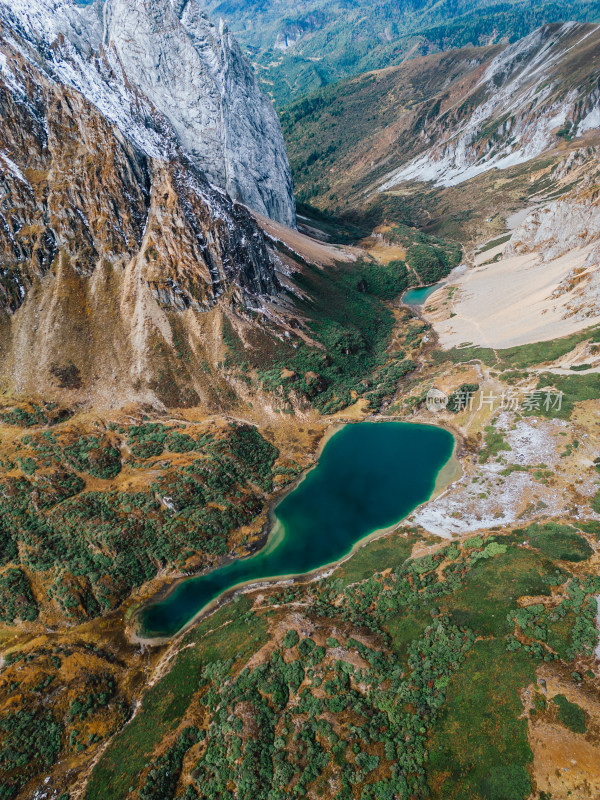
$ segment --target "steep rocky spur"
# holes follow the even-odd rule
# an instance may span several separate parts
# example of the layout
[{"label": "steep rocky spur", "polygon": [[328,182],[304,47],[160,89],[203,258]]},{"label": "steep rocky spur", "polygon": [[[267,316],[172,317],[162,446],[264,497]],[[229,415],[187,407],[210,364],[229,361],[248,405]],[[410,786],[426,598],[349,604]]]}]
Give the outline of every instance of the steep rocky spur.
[{"label": "steep rocky spur", "polygon": [[[30,58],[63,83],[83,93],[112,122],[150,157],[166,157],[176,145],[213,181],[235,199],[287,225],[295,224],[295,211],[289,167],[278,121],[269,100],[262,94],[252,69],[223,23],[216,29],[201,12],[197,0],[173,3],[169,0],[111,0],[82,7],[69,0],[21,0],[0,4],[0,22],[18,36]],[[157,128],[157,112],[162,118]]]},{"label": "steep rocky spur", "polygon": [[[28,394],[77,397],[103,406],[137,402],[168,404],[205,402],[213,407],[221,390],[218,376],[209,376],[207,325],[218,344],[220,309],[259,310],[280,289],[275,272],[277,262],[250,213],[211,182],[181,146],[169,122],[129,84],[116,82],[107,62],[92,55],[82,64],[94,74],[85,94],[70,85],[76,81],[68,72],[73,44],[59,34],[47,52],[33,46],[23,27],[9,28],[4,21],[0,41],[0,373],[3,389]],[[101,101],[93,102],[94,92],[101,84],[106,90]],[[42,22],[34,17],[29,33]],[[59,10],[75,8],[58,2]]]}]

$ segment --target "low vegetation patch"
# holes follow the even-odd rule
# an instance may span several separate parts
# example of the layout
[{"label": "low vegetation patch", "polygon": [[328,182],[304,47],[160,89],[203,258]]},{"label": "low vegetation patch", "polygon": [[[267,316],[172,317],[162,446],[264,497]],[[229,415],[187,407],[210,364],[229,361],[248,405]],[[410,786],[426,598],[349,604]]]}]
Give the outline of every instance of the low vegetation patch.
[{"label": "low vegetation patch", "polygon": [[247,351],[235,337],[229,339],[231,362],[240,377],[254,369],[261,386],[278,398],[282,409],[292,411],[295,406],[313,406],[323,414],[332,414],[353,403],[361,396],[368,396],[371,408],[379,407],[383,398],[396,392],[399,379],[415,368],[405,352],[396,352],[391,358],[387,350],[394,323],[393,314],[384,302],[402,292],[408,286],[406,267],[401,262],[382,267],[365,262],[357,265],[342,265],[326,273],[309,266],[295,279],[311,300],[294,301],[308,321],[307,325],[315,347],[303,342],[292,344],[278,343],[267,357],[258,351]]},{"label": "low vegetation patch", "polygon": [[543,391],[550,389],[554,392],[562,395],[559,409],[554,402],[547,407],[542,403],[539,409],[533,409],[525,413],[529,415],[541,415],[563,419],[570,419],[575,403],[600,399],[600,380],[598,375],[557,375],[549,373],[545,373],[540,376],[538,384],[538,390]]},{"label": "low vegetation patch", "polygon": [[[118,606],[131,590],[154,577],[161,568],[183,568],[192,557],[197,567],[212,563],[232,550],[234,532],[260,514],[272,489],[278,450],[253,427],[238,424],[223,428],[220,439],[211,434],[192,435],[176,426],[150,422],[131,426],[114,426],[110,434],[76,436],[74,430],[59,434],[49,430],[23,436],[15,445],[17,452],[32,453],[15,459],[13,468],[20,464],[20,473],[0,478],[0,567],[8,568],[0,576],[1,618],[5,621],[36,619],[39,605],[52,607],[74,622],[92,618]],[[114,481],[125,462],[139,482],[124,489]],[[72,471],[107,481],[106,487],[87,490],[85,481]],[[37,602],[31,593],[29,575],[41,578]],[[186,456],[174,466],[167,459],[175,454]]]},{"label": "low vegetation patch", "polygon": [[565,561],[577,562],[586,560],[593,555],[593,549],[584,537],[571,526],[549,522],[544,524],[534,524],[518,532],[517,535],[548,557]]},{"label": "low vegetation patch", "polygon": [[434,792],[433,797],[455,800],[470,800],[475,797],[487,800],[521,800],[531,793],[531,782],[527,767],[533,760],[527,737],[527,721],[521,718],[522,710],[519,694],[520,688],[535,680],[535,669],[530,659],[523,655],[511,658],[508,666],[504,642],[497,640],[478,641],[467,657],[463,667],[450,682],[447,700],[431,740],[428,773],[444,778],[439,790]]},{"label": "low vegetation patch", "polygon": [[512,448],[505,439],[503,432],[498,430],[492,425],[485,426],[484,439],[485,443],[479,454],[479,462],[483,464],[493,458],[497,457],[502,451],[510,451]]},{"label": "low vegetation patch", "polygon": [[558,708],[558,720],[570,730],[576,733],[584,734],[587,730],[585,715],[584,711],[577,704],[570,702],[564,695],[560,694],[552,698],[553,702]]},{"label": "low vegetation patch", "polygon": [[[409,555],[415,540],[412,532],[407,536],[397,534],[369,543],[329,578],[317,583],[274,590],[253,613],[248,596],[224,607],[188,634],[169,674],[148,692],[140,712],[104,753],[89,783],[87,800],[120,800],[139,787],[145,800],[221,798],[224,785],[234,798],[250,795],[258,800],[283,800],[293,794],[329,796],[331,785],[341,800],[430,797],[434,800],[525,800],[533,789],[528,769],[532,761],[520,691],[535,681],[536,668],[544,661],[588,656],[596,645],[595,598],[600,589],[597,576],[571,576],[560,561],[519,545],[520,535],[475,537],[412,560]],[[248,666],[248,658],[270,638],[269,625],[288,612],[305,621],[288,628],[262,658]],[[520,597],[549,598],[553,590],[561,603],[521,606]],[[562,702],[562,715],[581,730],[581,715]]]},{"label": "low vegetation patch", "polygon": [[[595,342],[600,340],[600,328],[594,327],[563,338],[495,350],[491,348],[479,347],[470,344],[445,351],[436,351],[432,357],[438,362],[466,363],[477,359],[486,365],[513,372],[516,376],[521,371],[538,365],[552,362],[572,351],[580,343],[589,340]],[[540,387],[552,385],[552,381],[566,386],[568,382],[580,380],[582,382],[572,384],[572,392],[574,396],[592,391],[594,380],[599,393],[597,376],[560,376],[549,374],[542,376]]]},{"label": "low vegetation patch", "polygon": [[13,800],[31,778],[37,778],[38,786],[31,786],[25,796],[33,796],[45,777],[59,761],[80,754],[92,754],[100,742],[113,735],[124,723],[130,715],[129,699],[119,681],[119,665],[112,654],[92,645],[80,643],[66,647],[60,644],[39,646],[25,651],[13,651],[5,659],[0,688],[0,796],[5,800]]}]

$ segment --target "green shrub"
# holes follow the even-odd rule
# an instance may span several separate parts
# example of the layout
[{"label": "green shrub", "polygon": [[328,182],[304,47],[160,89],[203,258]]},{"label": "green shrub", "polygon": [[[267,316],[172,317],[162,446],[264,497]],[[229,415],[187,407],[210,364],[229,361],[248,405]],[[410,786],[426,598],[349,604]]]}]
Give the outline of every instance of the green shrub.
[{"label": "green shrub", "polygon": [[523,766],[516,764],[510,764],[492,768],[488,776],[482,783],[482,794],[485,800],[523,800],[529,796],[532,788],[529,774]]},{"label": "green shrub", "polygon": [[3,717],[0,721],[0,773],[2,777],[2,786],[5,791],[4,797],[11,798],[17,794],[18,790],[29,778],[39,774],[43,770],[47,770],[55,764],[60,754],[63,728],[55,719],[51,712],[42,710],[38,713],[27,710],[17,710]]},{"label": "green shrub", "polygon": [[300,640],[299,635],[296,630],[291,629],[286,632],[283,641],[283,648],[289,649],[296,646]]},{"label": "green shrub", "polygon": [[15,568],[9,568],[0,578],[0,620],[13,624],[17,618],[24,621],[32,621],[37,618],[39,610],[32,594],[29,581],[22,570]]},{"label": "green shrub", "polygon": [[409,277],[405,262],[398,260],[393,260],[386,265],[367,262],[357,268],[357,288],[362,292],[371,294],[384,300],[392,300],[405,291],[409,285]]},{"label": "green shrub", "polygon": [[485,444],[479,454],[479,462],[483,464],[487,462],[492,457],[498,456],[501,451],[509,451],[513,449],[504,438],[502,431],[497,431],[491,424],[485,427]]},{"label": "green shrub", "polygon": [[407,251],[407,264],[417,275],[420,283],[426,285],[435,283],[447,275],[450,271],[458,262],[450,257],[448,253],[442,248],[428,244],[423,244],[419,243],[409,247]]},{"label": "green shrub", "polygon": [[121,453],[107,441],[100,439],[96,436],[82,436],[72,443],[64,447],[62,452],[67,462],[78,471],[87,473],[93,477],[104,479],[111,479],[117,476],[121,470]]},{"label": "green shrub", "polygon": [[585,715],[584,711],[577,705],[571,702],[563,695],[559,694],[553,698],[553,702],[558,708],[558,718],[567,728],[576,733],[585,733],[587,729]]},{"label": "green shrub", "polygon": [[528,540],[531,545],[547,556],[565,561],[576,562],[587,560],[593,554],[593,550],[585,538],[580,535],[575,529],[570,526],[550,522],[543,524],[533,524],[522,531],[523,538]]}]

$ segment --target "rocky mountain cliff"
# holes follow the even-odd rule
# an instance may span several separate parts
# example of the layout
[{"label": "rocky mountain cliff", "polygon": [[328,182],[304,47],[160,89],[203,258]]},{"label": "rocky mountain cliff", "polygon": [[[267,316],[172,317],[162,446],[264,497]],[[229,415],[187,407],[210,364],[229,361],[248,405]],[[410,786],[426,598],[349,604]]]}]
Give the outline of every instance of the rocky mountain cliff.
[{"label": "rocky mountain cliff", "polygon": [[560,26],[545,26],[505,49],[492,60],[474,84],[460,97],[449,97],[443,90],[426,112],[418,131],[420,155],[388,176],[379,189],[384,191],[401,182],[412,179],[434,182],[438,185],[454,185],[493,168],[502,169],[529,161],[556,144],[556,137],[574,138],[600,127],[600,69],[597,61],[600,48],[600,27],[566,23]]},{"label": "rocky mountain cliff", "polygon": [[295,225],[295,209],[288,161],[276,114],[267,98],[262,93],[249,63],[224,25],[217,28],[201,13],[197,0],[126,0],[111,0],[81,7],[72,0],[20,0],[0,4],[0,22],[17,35],[45,70],[86,96],[108,119],[149,156],[161,157],[179,149],[217,185],[225,189],[234,199],[287,225]]},{"label": "rocky mountain cliff", "polygon": [[545,26],[515,44],[463,49],[409,61],[397,67],[370,73],[326,90],[289,107],[281,118],[300,199],[339,212],[379,199],[411,191],[422,196],[424,191],[454,186],[496,171],[521,171],[527,183],[525,164],[548,153],[561,160],[568,149],[593,143],[600,129],[600,27],[570,23]]},{"label": "rocky mountain cliff", "polygon": [[[125,37],[115,46],[118,3],[108,3],[104,26],[98,8],[84,10],[64,0],[0,4],[0,389],[33,395],[76,398],[102,405],[121,405],[129,401],[157,404],[200,403],[215,407],[228,388],[212,370],[219,356],[221,310],[237,309],[242,316],[256,312],[268,319],[270,298],[278,294],[277,261],[252,215],[215,184],[218,168],[207,177],[202,165],[225,139],[240,144],[240,158],[263,160],[264,182],[248,168],[243,185],[244,164],[221,151],[221,164],[238,198],[293,223],[293,203],[284,154],[278,169],[269,162],[269,153],[283,153],[281,137],[262,142],[275,125],[259,130],[253,121],[259,101],[243,119],[244,107],[258,91],[227,32],[215,30],[188,10],[186,19],[197,47],[211,64],[212,76],[232,88],[210,106],[202,106],[201,81],[195,98],[198,114],[206,112],[206,127],[217,126],[213,140],[202,138],[201,119],[190,119],[186,131],[191,143],[197,130],[195,150],[187,149],[182,131],[187,112],[164,100],[165,114],[155,105],[122,69],[117,48],[125,48]],[[159,23],[174,10],[170,1],[126,4]],[[183,56],[176,48],[171,56],[163,41],[161,78],[167,79],[169,59],[180,70]],[[223,112],[226,104],[237,110],[241,125],[233,132]],[[130,64],[136,64],[134,42],[129,43]],[[244,125],[248,131],[245,154],[241,149]],[[148,70],[139,79],[153,89]],[[191,81],[199,62],[187,66]],[[170,21],[181,37],[178,16]],[[217,46],[223,64],[213,57]]]},{"label": "rocky mountain cliff", "polygon": [[195,0],[182,0],[166,3],[161,0],[112,0],[106,4],[104,42],[109,53],[116,56],[128,80],[150,99],[154,107],[168,118],[183,149],[206,174],[234,198],[286,225],[294,226],[295,214],[290,170],[278,120],[271,104],[260,89],[249,62],[243,57],[235,40],[221,21],[218,29],[210,23]]}]

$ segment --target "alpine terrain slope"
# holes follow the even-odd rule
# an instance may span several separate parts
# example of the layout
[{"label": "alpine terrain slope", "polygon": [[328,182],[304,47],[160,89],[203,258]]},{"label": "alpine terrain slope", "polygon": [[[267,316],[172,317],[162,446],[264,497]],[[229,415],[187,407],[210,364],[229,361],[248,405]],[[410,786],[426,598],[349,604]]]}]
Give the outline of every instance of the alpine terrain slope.
[{"label": "alpine terrain slope", "polygon": [[283,0],[275,2],[257,2],[253,0],[201,0],[202,6],[213,16],[222,16],[230,25],[255,65],[266,92],[273,97],[278,107],[283,107],[291,101],[345,78],[372,70],[400,64],[412,58],[447,51],[459,47],[514,43],[543,25],[569,21],[600,22],[600,6],[593,0],[511,0],[504,2],[489,0],[458,0],[438,2],[431,0],[385,0],[376,3],[369,0],[338,1],[308,0],[298,4]]},{"label": "alpine terrain slope", "polygon": [[[295,215],[289,168],[277,119],[231,37],[188,10],[180,19],[170,3],[127,3],[129,13],[139,12],[136,20],[128,20],[120,6],[105,5],[103,30],[100,9],[81,9],[68,2],[0,5],[2,22],[2,151],[5,204],[2,229],[2,271],[0,279],[1,375],[19,391],[41,392],[49,385],[82,391],[106,405],[124,397],[151,400],[156,394],[157,370],[168,371],[178,323],[186,329],[186,340],[193,337],[185,309],[208,311],[223,297],[245,309],[261,309],[277,294],[276,259],[245,206],[293,226]],[[183,93],[200,112],[193,117],[186,104],[166,103],[152,87],[134,83],[142,67],[136,60],[135,39],[128,35],[129,25],[139,38],[138,49],[164,66],[156,80],[161,87],[178,84],[179,69],[197,79],[196,94]],[[210,386],[200,386],[189,371],[173,380],[171,397],[210,393]],[[171,38],[164,36],[164,18],[157,24],[161,9],[170,14]],[[147,355],[154,346],[166,355],[149,364]],[[125,29],[115,30],[115,14],[119,14]],[[234,111],[239,105],[251,109],[246,117]],[[194,362],[207,357],[197,349]],[[169,311],[182,312],[169,319]]]},{"label": "alpine terrain slope", "polygon": [[596,3],[454,2],[253,3],[194,0],[0,0],[0,800],[596,800],[600,792],[600,33]]},{"label": "alpine terrain slope", "polygon": [[289,106],[281,115],[299,196],[311,204],[340,211],[363,205],[412,181],[443,187],[456,185],[495,169],[505,174],[539,156],[561,155],[574,140],[585,145],[586,137],[593,141],[600,126],[600,88],[598,84],[598,60],[600,56],[600,27],[567,23],[542,27],[514,44],[462,49],[415,59],[399,66],[373,72],[339,84]]}]

